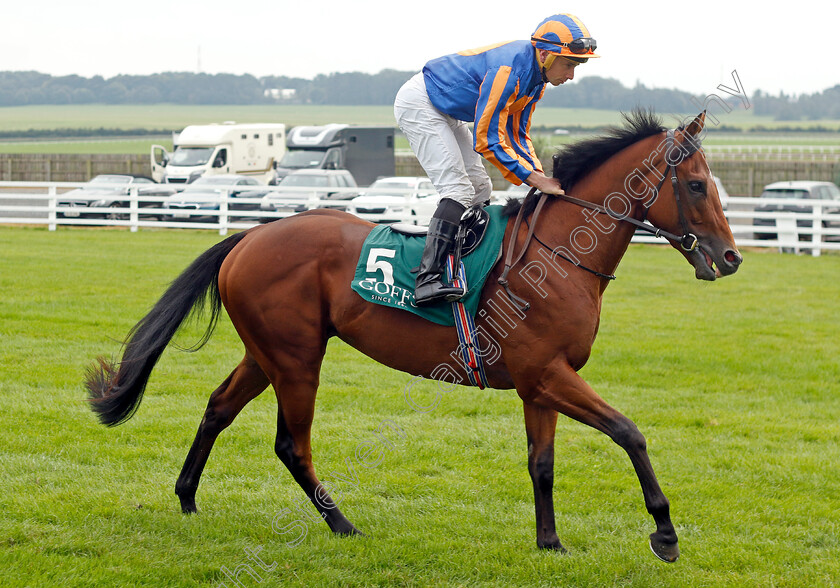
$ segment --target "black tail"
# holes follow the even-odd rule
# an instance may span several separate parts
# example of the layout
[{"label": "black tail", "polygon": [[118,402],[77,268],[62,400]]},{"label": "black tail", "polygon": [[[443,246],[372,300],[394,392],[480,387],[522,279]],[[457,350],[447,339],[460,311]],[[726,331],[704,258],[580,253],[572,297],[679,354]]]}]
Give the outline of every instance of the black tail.
[{"label": "black tail", "polygon": [[218,275],[223,261],[247,232],[240,232],[215,245],[200,256],[173,282],[148,314],[131,329],[125,343],[123,356],[117,367],[114,361],[100,357],[87,373],[86,383],[92,408],[102,423],[109,426],[117,425],[132,417],[139,405],[150,375],[159,358],[186,318],[193,312],[200,313],[209,294],[211,313],[210,323],[201,340],[191,350],[199,349],[211,336],[221,310],[221,300],[218,287]]}]

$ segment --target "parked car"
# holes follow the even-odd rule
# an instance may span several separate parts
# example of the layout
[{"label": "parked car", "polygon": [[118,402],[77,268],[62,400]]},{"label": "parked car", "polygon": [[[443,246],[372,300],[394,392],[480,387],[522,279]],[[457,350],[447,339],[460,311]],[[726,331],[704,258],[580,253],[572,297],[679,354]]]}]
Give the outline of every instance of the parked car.
[{"label": "parked car", "polygon": [[[232,175],[219,175],[203,176],[186,186],[183,191],[171,196],[165,204],[165,208],[171,211],[166,220],[214,222],[218,220],[218,214],[207,214],[220,209],[219,197],[222,192],[227,192],[230,199],[228,203],[228,209],[232,211],[258,211],[260,207],[259,202],[237,202],[236,198],[246,198],[251,199],[264,197],[268,191],[267,187],[252,177]],[[236,221],[248,220],[248,217],[236,216],[230,219]]]},{"label": "parked car", "polygon": [[337,204],[321,204],[316,207],[345,210],[347,206],[346,201],[358,196],[357,185],[353,176],[348,170],[306,169],[294,171],[281,179],[277,185],[277,189],[269,192],[263,197],[260,207],[261,211],[270,211],[282,213],[295,213],[305,211],[311,207],[309,200],[313,198],[319,200],[335,200]]},{"label": "parked car", "polygon": [[412,222],[416,224],[427,224],[437,207],[440,197],[431,181],[425,177],[387,177],[378,179],[367,189],[349,203],[347,211],[359,215],[363,214],[376,215],[375,222]]},{"label": "parked car", "polygon": [[[788,199],[803,200],[807,199],[831,201],[837,206],[825,207],[823,211],[834,213],[840,211],[840,188],[832,182],[820,181],[784,181],[770,184],[765,187],[758,199]],[[792,204],[767,204],[754,207],[756,212],[784,212],[803,213],[807,214],[813,212],[813,206]],[[772,218],[753,218],[753,227],[776,227],[776,221]],[[777,239],[777,233],[761,232],[755,233],[756,239]],[[797,219],[797,227],[811,228],[813,224],[810,219]],[[823,221],[823,227],[833,226],[827,221]],[[801,237],[807,239],[807,234]]]},{"label": "parked car", "polygon": [[[104,218],[114,220],[127,219],[129,214],[115,212],[97,213],[85,212],[85,208],[125,208],[129,206],[129,201],[124,198],[129,195],[130,189],[136,187],[138,191],[138,197],[149,196],[161,197],[170,195],[175,193],[175,189],[158,184],[150,178],[143,176],[109,174],[96,176],[84,186],[61,195],[57,206],[70,208],[57,213],[57,216],[67,218]],[[145,208],[162,208],[162,201],[148,201],[138,200],[138,206]]]}]

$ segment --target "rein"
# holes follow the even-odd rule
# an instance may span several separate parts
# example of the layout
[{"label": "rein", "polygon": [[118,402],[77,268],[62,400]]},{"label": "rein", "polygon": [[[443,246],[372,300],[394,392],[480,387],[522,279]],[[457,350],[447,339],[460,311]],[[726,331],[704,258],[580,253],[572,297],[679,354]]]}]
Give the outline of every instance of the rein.
[{"label": "rein", "polygon": [[[666,153],[665,160],[670,177],[676,203],[679,220],[683,232],[682,236],[663,230],[647,222],[614,213],[604,206],[563,194],[555,197],[573,204],[605,214],[614,220],[626,222],[657,237],[661,237],[680,244],[683,251],[690,252],[701,246],[698,237],[689,231],[680,196],[676,167],[682,160],[694,154],[699,146],[691,140],[687,141],[689,147],[687,153],[676,163],[669,162],[668,157],[675,145],[675,129],[669,129],[666,134]],[[504,289],[510,300],[523,312],[530,310],[530,303],[513,293],[510,289],[507,277],[510,271],[523,257],[533,239],[547,249],[554,251],[534,234],[535,225],[548,195],[540,192],[540,197],[532,214],[532,219],[530,223],[525,219],[528,230],[523,246],[514,260],[513,251],[521,223],[524,218],[524,205],[519,209],[507,248],[502,275],[498,278],[498,282]],[[595,271],[560,255],[560,257],[582,269],[603,279],[614,280],[615,276]],[[654,193],[654,201],[657,197],[668,175],[664,174]],[[528,192],[528,198],[538,192],[534,187]],[[647,216],[648,206],[645,210],[645,217]]]},{"label": "rein", "polygon": [[[530,309],[530,305],[527,301],[513,293],[510,289],[507,276],[512,267],[517,264],[521,260],[528,248],[534,233],[536,222],[547,198],[546,193],[542,193],[533,212],[532,222],[528,226],[528,230],[525,241],[521,250],[513,261],[513,251],[521,223],[524,217],[524,201],[518,212],[506,251],[503,272],[497,281],[505,290],[512,303],[516,305],[522,312],[526,311]],[[529,197],[536,193],[536,189],[532,187],[528,194]]]}]

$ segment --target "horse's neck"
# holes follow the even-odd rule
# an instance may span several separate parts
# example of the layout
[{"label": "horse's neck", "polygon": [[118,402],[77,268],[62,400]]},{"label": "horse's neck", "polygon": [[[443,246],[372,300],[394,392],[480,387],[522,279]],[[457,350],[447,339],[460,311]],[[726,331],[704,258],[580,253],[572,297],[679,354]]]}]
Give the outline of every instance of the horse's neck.
[{"label": "horse's neck", "polygon": [[[653,137],[638,142],[605,162],[579,180],[569,194],[576,198],[609,208],[612,213],[638,219],[644,218],[646,197],[641,197],[630,190],[640,191],[640,185],[657,185],[661,176],[644,162],[655,149],[659,138]],[[580,262],[604,273],[613,274],[629,245],[635,230],[633,224],[616,220],[609,215],[591,210],[585,210],[580,214],[573,214],[570,218],[577,219],[579,227],[566,228],[573,247],[588,259]],[[575,231],[579,232],[579,240],[595,241],[592,246],[575,242]],[[628,178],[633,178],[631,187],[627,186]],[[569,206],[565,206],[564,210],[571,210]]]}]

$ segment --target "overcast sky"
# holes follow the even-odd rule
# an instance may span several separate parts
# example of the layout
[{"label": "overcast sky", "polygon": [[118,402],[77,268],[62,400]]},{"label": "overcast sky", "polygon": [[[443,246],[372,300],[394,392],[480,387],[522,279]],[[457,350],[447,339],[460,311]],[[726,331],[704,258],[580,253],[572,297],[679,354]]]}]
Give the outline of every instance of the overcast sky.
[{"label": "overcast sky", "polygon": [[719,83],[734,87],[731,72],[735,69],[746,91],[795,94],[812,93],[840,84],[840,4],[835,0],[802,0],[789,5],[728,0],[608,1],[420,0],[412,3],[402,0],[170,0],[158,2],[28,0],[3,13],[0,41],[0,71],[32,70],[55,75],[105,76],[181,71],[286,76],[311,78],[318,74],[354,71],[375,73],[383,69],[419,70],[429,58],[510,39],[527,39],[543,18],[561,11],[578,15],[598,41],[600,58],[578,69],[578,76],[614,77],[629,87],[639,82],[649,87],[675,88],[699,94],[714,93]]}]

